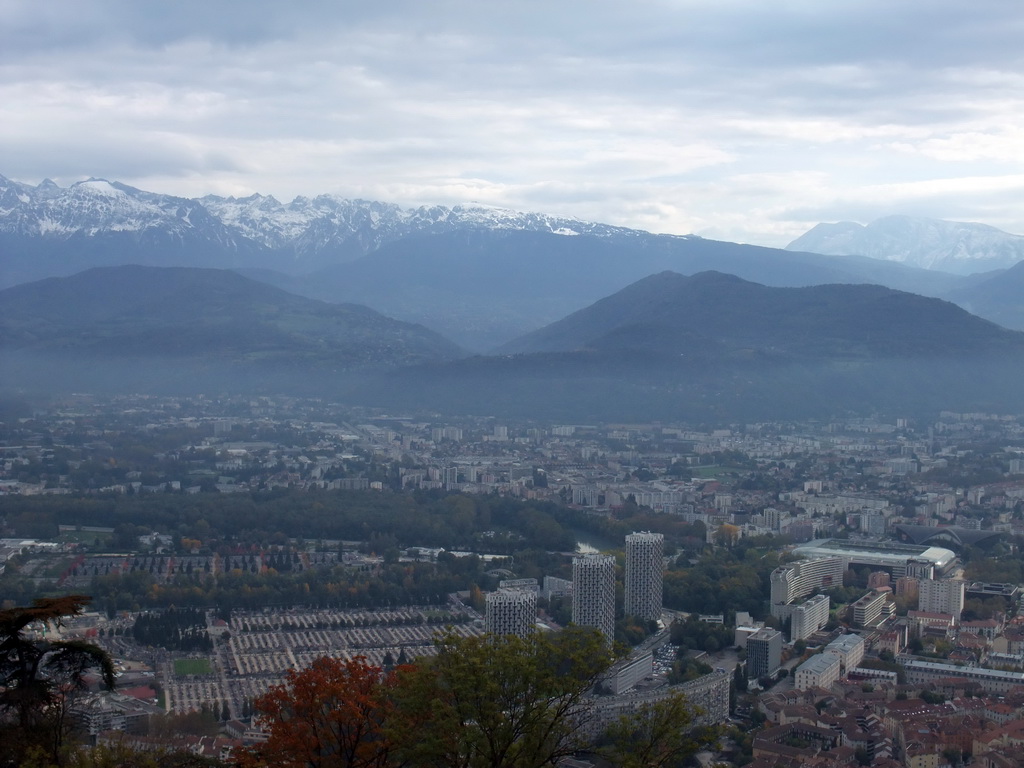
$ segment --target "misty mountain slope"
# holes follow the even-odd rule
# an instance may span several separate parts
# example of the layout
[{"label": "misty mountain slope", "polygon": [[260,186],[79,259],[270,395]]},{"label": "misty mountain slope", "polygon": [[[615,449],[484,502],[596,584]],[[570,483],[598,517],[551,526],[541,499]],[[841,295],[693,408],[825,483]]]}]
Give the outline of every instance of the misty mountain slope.
[{"label": "misty mountain slope", "polygon": [[685,354],[701,348],[737,352],[755,352],[795,359],[878,359],[890,357],[977,355],[1024,351],[1024,334],[1009,331],[970,314],[951,303],[872,285],[825,285],[796,288],[769,287],[713,271],[686,277],[668,271],[643,279],[562,320],[505,345],[498,351],[505,354],[586,350],[643,350],[666,355]]},{"label": "misty mountain slope", "polygon": [[987,225],[904,216],[889,216],[874,221],[865,226],[849,221],[819,224],[789,244],[786,249],[837,255],[857,254],[883,260],[888,260],[933,270],[940,270],[961,275],[1008,268],[1024,259],[1024,236],[1007,233]]},{"label": "misty mountain slope", "polygon": [[548,353],[469,358],[440,366],[417,367],[375,379],[372,384],[354,387],[346,395],[354,402],[386,409],[586,423],[673,421],[714,424],[742,421],[832,419],[859,413],[932,418],[941,410],[1013,414],[1024,409],[1024,367],[1020,357],[971,361],[916,359],[909,360],[786,362],[760,359],[681,358],[670,366],[665,359],[619,351]]},{"label": "misty mountain slope", "polygon": [[[222,270],[127,268],[96,269],[70,278],[52,279],[0,292],[0,391],[187,394],[202,392],[326,397],[350,404],[413,411],[592,421],[679,419],[701,421],[824,418],[839,414],[882,411],[913,415],[941,409],[1004,412],[1024,408],[1019,336],[968,316],[950,305],[868,286],[824,286],[855,297],[847,302],[819,289],[771,289],[726,275],[655,275],[611,297],[591,325],[583,311],[565,320],[568,330],[555,345],[581,349],[458,359],[455,346],[425,329],[388,319],[364,307],[336,306],[291,295]],[[704,316],[720,315],[711,334],[708,327],[691,323],[694,306]],[[679,285],[696,298],[679,321]],[[878,319],[859,332],[854,320],[874,313]],[[937,335],[947,339],[942,357],[930,346]],[[793,315],[789,323],[772,320],[781,310]],[[814,301],[784,298],[811,291]],[[852,314],[834,311],[840,306],[854,307]]]},{"label": "misty mountain slope", "polygon": [[339,265],[287,283],[289,290],[330,301],[359,301],[395,317],[428,325],[470,349],[487,350],[560,318],[650,274],[666,270],[687,273],[718,269],[771,285],[806,285],[841,282],[868,282],[921,283],[937,276],[931,287],[943,291],[950,283],[939,274],[859,257],[831,257],[686,237],[642,235],[624,239],[584,235],[564,236],[546,232],[481,230],[403,239],[349,264]]},{"label": "misty mountain slope", "polygon": [[976,307],[983,311],[986,317],[1008,328],[1024,331],[1024,261],[1006,270],[994,274],[978,276],[984,279],[951,292],[947,298],[970,311]]},{"label": "misty mountain slope", "polygon": [[297,376],[307,367],[341,371],[385,368],[461,356],[461,349],[429,329],[390,319],[364,306],[335,305],[299,297],[225,270],[129,266],[93,269],[67,278],[52,278],[0,291],[0,347],[5,353],[102,362],[119,358],[174,359],[184,365],[201,360],[221,365],[293,367]]},{"label": "misty mountain slope", "polygon": [[879,412],[923,415],[944,409],[1010,412],[1024,408],[1024,336],[972,316],[953,304],[870,285],[835,285],[775,289],[713,271],[688,277],[667,272],[650,276],[567,317],[503,347],[499,354],[411,368],[375,381],[372,388],[352,391],[352,397],[377,407],[590,421],[723,420],[831,418],[843,414]]}]

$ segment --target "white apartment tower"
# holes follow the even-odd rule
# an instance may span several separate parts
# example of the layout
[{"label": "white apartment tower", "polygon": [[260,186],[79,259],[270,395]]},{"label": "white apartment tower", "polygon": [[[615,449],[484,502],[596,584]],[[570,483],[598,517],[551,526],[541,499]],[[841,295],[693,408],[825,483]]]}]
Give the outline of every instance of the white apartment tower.
[{"label": "white apartment tower", "polygon": [[664,536],[659,533],[640,532],[626,536],[624,585],[625,589],[625,613],[648,620],[660,620],[662,608],[662,593]]},{"label": "white apartment tower", "polygon": [[843,559],[838,556],[811,560],[803,560],[785,564],[775,569],[770,576],[772,614],[780,619],[789,612],[781,607],[820,590],[842,585],[844,572],[846,568]]},{"label": "white apartment tower", "polygon": [[573,581],[572,620],[576,625],[594,627],[600,631],[609,645],[613,642],[615,625],[615,557],[608,555],[589,554],[575,557],[573,561]]},{"label": "white apartment tower", "polygon": [[790,638],[792,642],[806,639],[825,626],[829,618],[830,600],[828,596],[819,594],[794,607],[789,617],[791,621]]},{"label": "white apartment tower", "polygon": [[536,622],[537,606],[537,593],[529,589],[500,589],[486,595],[485,624],[486,632],[493,635],[513,635],[524,637],[534,630]]},{"label": "white apartment tower", "polygon": [[965,590],[965,584],[964,580],[948,579],[937,580],[929,579],[924,579],[919,582],[919,610],[934,613],[951,614],[958,621],[963,610]]}]

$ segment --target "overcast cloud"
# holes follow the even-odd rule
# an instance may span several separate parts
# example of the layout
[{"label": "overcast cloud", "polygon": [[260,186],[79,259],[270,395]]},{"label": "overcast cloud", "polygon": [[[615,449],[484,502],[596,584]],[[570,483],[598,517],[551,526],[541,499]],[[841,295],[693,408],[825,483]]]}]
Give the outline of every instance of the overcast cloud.
[{"label": "overcast cloud", "polygon": [[63,184],[95,175],[181,196],[271,194],[283,200],[326,192],[411,205],[476,202],[565,215],[646,229],[781,246],[820,221],[859,220],[900,213],[982,222],[1024,234],[1024,5],[1007,0],[806,2],[735,0],[660,2],[351,2],[67,0],[0,0],[0,174],[35,184],[48,176]]}]

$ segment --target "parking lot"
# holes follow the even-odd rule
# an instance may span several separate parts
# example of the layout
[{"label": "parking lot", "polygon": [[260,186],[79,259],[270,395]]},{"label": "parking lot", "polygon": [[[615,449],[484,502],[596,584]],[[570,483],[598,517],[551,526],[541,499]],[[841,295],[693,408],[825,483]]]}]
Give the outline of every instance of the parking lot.
[{"label": "parking lot", "polygon": [[162,667],[167,711],[178,713],[200,709],[205,705],[219,715],[226,701],[232,718],[243,716],[244,702],[262,694],[272,685],[280,683],[288,670],[304,668],[323,655],[347,658],[364,655],[371,664],[382,665],[387,661],[396,662],[403,656],[410,658],[434,654],[434,637],[440,630],[449,631],[459,636],[474,636],[483,633],[482,625],[461,613],[436,607],[408,607],[382,611],[307,611],[234,613],[224,638],[218,642],[212,660],[212,675],[175,675],[169,662]]}]

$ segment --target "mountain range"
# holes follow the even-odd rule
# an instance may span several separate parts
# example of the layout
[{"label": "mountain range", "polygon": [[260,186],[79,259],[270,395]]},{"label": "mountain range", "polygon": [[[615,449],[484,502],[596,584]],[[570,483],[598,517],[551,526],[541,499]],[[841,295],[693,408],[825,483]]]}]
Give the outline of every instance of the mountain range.
[{"label": "mountain range", "polygon": [[92,266],[111,266],[126,263],[224,268],[276,269],[289,274],[307,274],[328,266],[351,261],[406,236],[481,229],[531,230],[565,235],[628,236],[633,230],[537,214],[522,213],[484,206],[425,206],[409,210],[387,203],[346,199],[330,195],[297,198],[284,205],[271,196],[255,195],[243,198],[206,197],[191,199],[152,193],[117,182],[91,178],[63,188],[48,179],[35,186],[0,177],[0,234],[6,253],[2,287],[43,277],[72,274]]},{"label": "mountain range", "polygon": [[[92,179],[63,188],[51,182],[31,186],[0,177],[0,288],[52,276],[67,276],[91,267],[132,264],[232,269],[293,293],[332,302],[358,302],[399,320],[426,325],[468,349],[486,352],[584,307],[635,281],[666,270],[689,274],[715,269],[770,286],[804,286],[829,283],[871,283],[930,296],[951,298],[976,314],[1024,330],[1024,309],[1015,296],[1024,295],[1024,272],[1012,269],[986,275],[963,276],[865,255],[839,256],[796,250],[800,239],[784,250],[708,240],[693,236],[661,235],[567,218],[477,206],[401,208],[387,203],[350,200],[328,195],[280,202],[269,196],[181,198],[148,192],[115,182]],[[924,219],[917,228],[903,228],[908,237],[931,226]]]},{"label": "mountain range", "polygon": [[639,281],[555,323],[507,343],[493,356],[476,356],[439,365],[420,366],[376,382],[371,400],[385,407],[413,408],[426,402],[438,410],[540,418],[637,421],[668,420],[701,421],[831,418],[841,414],[883,412],[922,416],[944,409],[993,412],[1018,412],[1024,408],[1024,390],[1018,384],[1024,371],[1024,333],[1003,329],[948,302],[871,285],[829,285],[794,288],[769,287],[713,271],[688,277],[665,271]]},{"label": "mountain range", "polygon": [[933,409],[1006,410],[1024,406],[1024,391],[1017,384],[1024,366],[1024,334],[1000,328],[947,302],[871,285],[830,285],[799,288],[767,287],[714,271],[687,277],[669,271],[649,276],[553,324],[508,343],[499,355],[471,356],[428,329],[389,319],[365,307],[331,304],[299,297],[225,270],[128,266],[93,269],[68,278],[50,278],[0,291],[0,365],[4,387],[42,392],[83,391],[182,393],[231,391],[319,396],[375,407],[577,420],[826,418],[838,412],[889,409],[904,413]]}]

